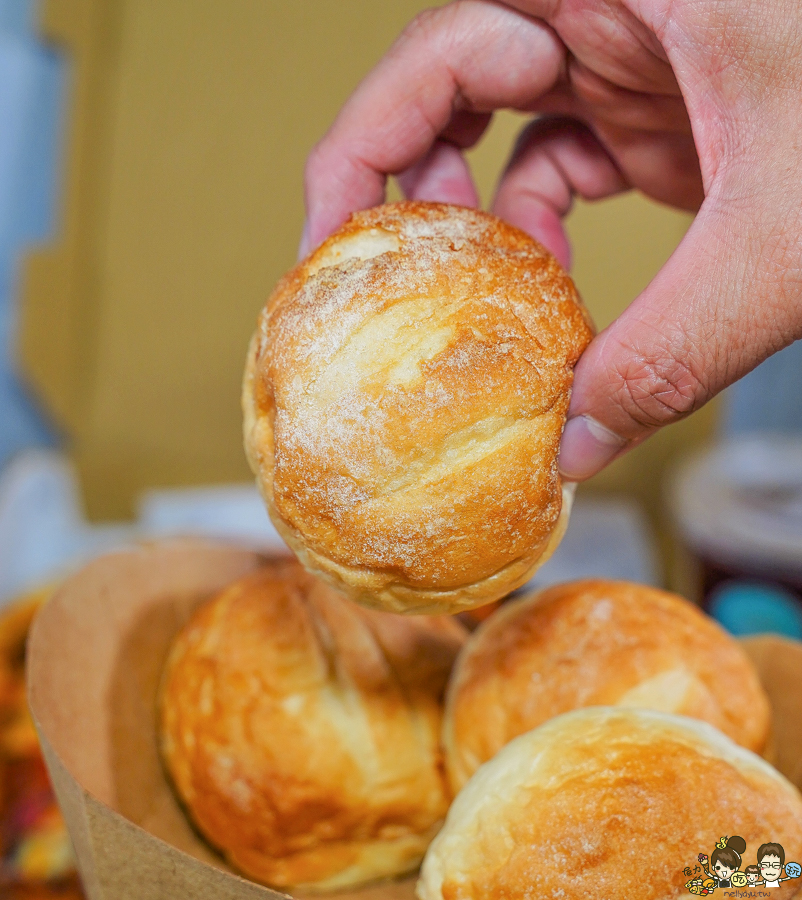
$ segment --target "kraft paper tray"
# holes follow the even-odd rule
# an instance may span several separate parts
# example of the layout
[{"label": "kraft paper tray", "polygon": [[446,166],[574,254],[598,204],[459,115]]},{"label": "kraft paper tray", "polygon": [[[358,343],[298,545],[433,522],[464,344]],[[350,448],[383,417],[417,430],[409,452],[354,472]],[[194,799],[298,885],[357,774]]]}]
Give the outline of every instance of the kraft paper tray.
[{"label": "kraft paper tray", "polygon": [[[194,541],[173,541],[134,548],[99,559],[66,582],[38,615],[28,645],[28,687],[30,704],[54,787],[75,847],[79,868],[89,900],[250,900],[286,896],[239,877],[195,834],[177,803],[163,773],[157,753],[155,701],[160,674],[171,639],[197,605],[236,578],[258,567],[265,557],[231,545]],[[774,714],[774,763],[798,787],[802,786],[802,645],[765,635],[745,642],[772,702]],[[335,894],[341,900],[413,900],[415,878]]]}]

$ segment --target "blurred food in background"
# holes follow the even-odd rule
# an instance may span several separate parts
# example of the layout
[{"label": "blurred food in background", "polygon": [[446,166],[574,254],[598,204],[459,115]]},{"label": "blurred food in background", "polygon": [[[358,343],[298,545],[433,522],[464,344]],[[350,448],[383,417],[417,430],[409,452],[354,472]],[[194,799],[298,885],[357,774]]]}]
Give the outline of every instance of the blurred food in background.
[{"label": "blurred food in background", "polygon": [[15,600],[0,614],[0,852],[0,896],[8,900],[44,900],[48,898],[81,899],[83,895],[76,871],[71,843],[53,794],[26,701],[25,676],[25,648],[28,632],[36,612],[53,591],[49,586]]}]

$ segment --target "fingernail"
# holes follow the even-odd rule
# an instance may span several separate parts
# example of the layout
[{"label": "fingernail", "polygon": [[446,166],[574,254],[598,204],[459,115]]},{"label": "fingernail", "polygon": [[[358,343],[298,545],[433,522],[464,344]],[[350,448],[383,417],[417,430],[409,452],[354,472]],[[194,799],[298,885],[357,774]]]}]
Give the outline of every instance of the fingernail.
[{"label": "fingernail", "polygon": [[569,481],[582,481],[594,475],[606,466],[626,445],[627,441],[608,429],[590,416],[580,415],[568,420],[563,433],[558,463],[560,474]]},{"label": "fingernail", "polygon": [[302,231],[298,252],[298,261],[304,259],[308,254],[310,250],[309,241],[309,225],[308,220],[305,219]]}]

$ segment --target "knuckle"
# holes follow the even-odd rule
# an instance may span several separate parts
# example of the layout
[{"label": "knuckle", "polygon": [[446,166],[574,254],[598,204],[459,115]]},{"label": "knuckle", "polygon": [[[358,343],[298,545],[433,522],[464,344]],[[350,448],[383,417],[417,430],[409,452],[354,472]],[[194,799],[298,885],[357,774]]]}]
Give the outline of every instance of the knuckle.
[{"label": "knuckle", "polygon": [[[399,39],[402,43],[410,40],[427,39],[438,26],[443,17],[444,12],[444,8],[428,8],[416,14],[413,18],[403,30]],[[457,0],[458,5],[462,0]],[[455,4],[449,4],[450,7]]]},{"label": "knuckle", "polygon": [[474,0],[452,0],[444,5],[426,9],[418,13],[403,30],[395,46],[403,51],[408,43],[426,45],[431,52],[442,53],[444,48],[459,42],[463,30],[470,23],[476,23],[477,15],[486,11]]},{"label": "knuckle", "polygon": [[618,383],[613,386],[614,392],[625,414],[641,428],[655,429],[683,418],[702,406],[708,400],[710,395],[703,382],[698,368],[691,359],[684,360],[667,350],[663,354],[646,357],[632,354],[614,373]]}]

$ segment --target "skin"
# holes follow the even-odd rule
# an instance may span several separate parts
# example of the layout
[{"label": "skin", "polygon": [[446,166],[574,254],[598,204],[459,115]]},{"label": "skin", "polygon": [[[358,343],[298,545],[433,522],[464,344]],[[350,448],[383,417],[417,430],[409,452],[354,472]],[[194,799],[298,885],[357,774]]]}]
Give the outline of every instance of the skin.
[{"label": "skin", "polygon": [[546,115],[524,129],[499,184],[492,211],[543,241],[567,266],[571,256],[562,223],[575,195],[594,200],[634,188],[661,202],[697,213],[692,227],[670,260],[618,320],[597,336],[579,362],[559,463],[565,477],[583,480],[663,426],[684,417],[779,349],[802,337],[802,4],[795,0],[460,0],[418,16],[348,101],[331,128],[309,157],[305,175],[307,219],[300,252],[307,253],[355,211],[383,201],[387,173],[397,174],[408,197],[477,206],[477,194],[461,151],[478,141],[495,109],[508,108]]},{"label": "skin", "polygon": [[719,880],[728,880],[730,877],[736,870],[725,865],[719,861],[715,864],[714,869],[716,876]]},{"label": "skin", "polygon": [[774,881],[779,880],[782,873],[782,868],[779,857],[775,855],[769,854],[764,856],[759,865],[761,875],[765,881]]}]

